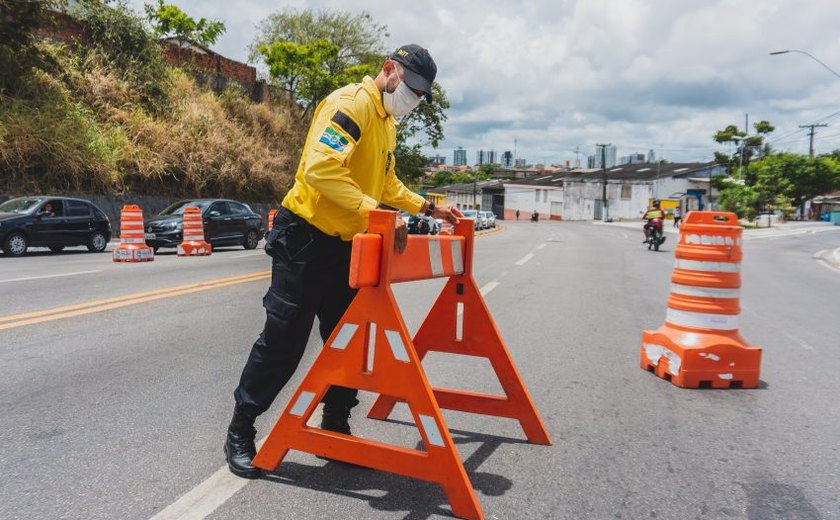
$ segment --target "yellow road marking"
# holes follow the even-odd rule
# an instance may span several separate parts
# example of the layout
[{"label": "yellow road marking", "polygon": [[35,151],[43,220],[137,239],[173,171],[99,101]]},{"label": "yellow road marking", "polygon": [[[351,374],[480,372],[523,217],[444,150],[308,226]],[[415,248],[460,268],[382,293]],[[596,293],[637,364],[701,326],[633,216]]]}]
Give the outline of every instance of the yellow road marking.
[{"label": "yellow road marking", "polygon": [[0,316],[0,331],[18,327],[95,313],[166,298],[178,296],[243,283],[270,278],[270,271],[260,271],[244,275],[200,282],[151,291],[147,291],[44,310],[4,316]]}]

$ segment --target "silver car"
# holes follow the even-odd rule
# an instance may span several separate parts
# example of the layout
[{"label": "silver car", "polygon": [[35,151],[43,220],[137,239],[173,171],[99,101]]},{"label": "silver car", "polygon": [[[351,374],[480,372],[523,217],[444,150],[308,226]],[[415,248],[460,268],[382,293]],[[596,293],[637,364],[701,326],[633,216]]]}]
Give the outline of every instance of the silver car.
[{"label": "silver car", "polygon": [[494,213],[490,211],[480,211],[479,213],[484,221],[485,223],[485,228],[496,228],[496,217]]}]

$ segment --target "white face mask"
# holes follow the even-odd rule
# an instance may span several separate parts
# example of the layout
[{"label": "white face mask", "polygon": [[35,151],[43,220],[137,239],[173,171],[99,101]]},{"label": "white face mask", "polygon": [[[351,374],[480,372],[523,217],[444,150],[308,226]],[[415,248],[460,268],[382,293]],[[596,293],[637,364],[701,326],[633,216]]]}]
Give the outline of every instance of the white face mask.
[{"label": "white face mask", "polygon": [[395,117],[402,117],[410,112],[420,104],[422,98],[412,91],[404,81],[401,81],[391,94],[387,90],[383,92],[383,104],[386,112]]}]

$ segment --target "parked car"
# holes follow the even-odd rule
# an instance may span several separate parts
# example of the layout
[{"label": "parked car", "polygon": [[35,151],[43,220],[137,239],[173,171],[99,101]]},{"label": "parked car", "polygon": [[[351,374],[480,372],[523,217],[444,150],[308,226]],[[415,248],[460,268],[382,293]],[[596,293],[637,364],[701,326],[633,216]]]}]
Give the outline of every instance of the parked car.
[{"label": "parked car", "polygon": [[25,255],[29,247],[47,247],[54,252],[58,252],[69,246],[86,246],[92,252],[101,252],[105,250],[111,237],[111,225],[105,214],[90,201],[76,198],[43,196],[13,198],[0,205],[0,247],[8,256],[20,256]]},{"label": "parked car", "polygon": [[482,211],[478,213],[480,213],[483,217],[486,223],[486,228],[496,228],[496,217],[494,213],[490,211]]},{"label": "parked car", "polygon": [[183,211],[188,206],[198,207],[201,211],[204,227],[205,240],[214,247],[242,245],[246,249],[255,249],[264,234],[263,218],[244,203],[225,199],[193,199],[177,201],[155,216],[144,221],[146,243],[156,251],[162,247],[176,247],[183,239]]},{"label": "parked car", "polygon": [[483,229],[483,220],[477,210],[464,210],[462,212],[465,218],[474,219],[474,229],[479,230]]}]

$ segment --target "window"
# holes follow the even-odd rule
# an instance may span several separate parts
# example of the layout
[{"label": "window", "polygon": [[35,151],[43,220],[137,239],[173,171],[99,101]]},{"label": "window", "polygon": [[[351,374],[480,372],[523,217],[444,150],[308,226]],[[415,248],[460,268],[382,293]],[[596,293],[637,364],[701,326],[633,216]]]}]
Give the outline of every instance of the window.
[{"label": "window", "polygon": [[548,194],[549,190],[545,189],[547,190],[543,190],[543,202],[547,202],[548,196]]},{"label": "window", "polygon": [[631,200],[632,198],[632,185],[626,184],[622,184],[621,187],[621,200]]},{"label": "window", "polygon": [[247,216],[251,213],[245,205],[237,203],[232,202],[228,203],[231,213],[236,216]]},{"label": "window", "polygon": [[536,190],[535,191],[535,202],[539,202],[540,191],[542,191],[538,189]]},{"label": "window", "polygon": [[68,200],[66,203],[66,209],[65,214],[69,217],[90,217],[90,208],[86,203],[78,201]]},{"label": "window", "polygon": [[227,202],[217,201],[210,206],[208,210],[208,214],[214,211],[218,211],[222,215],[226,215],[231,214]]}]

